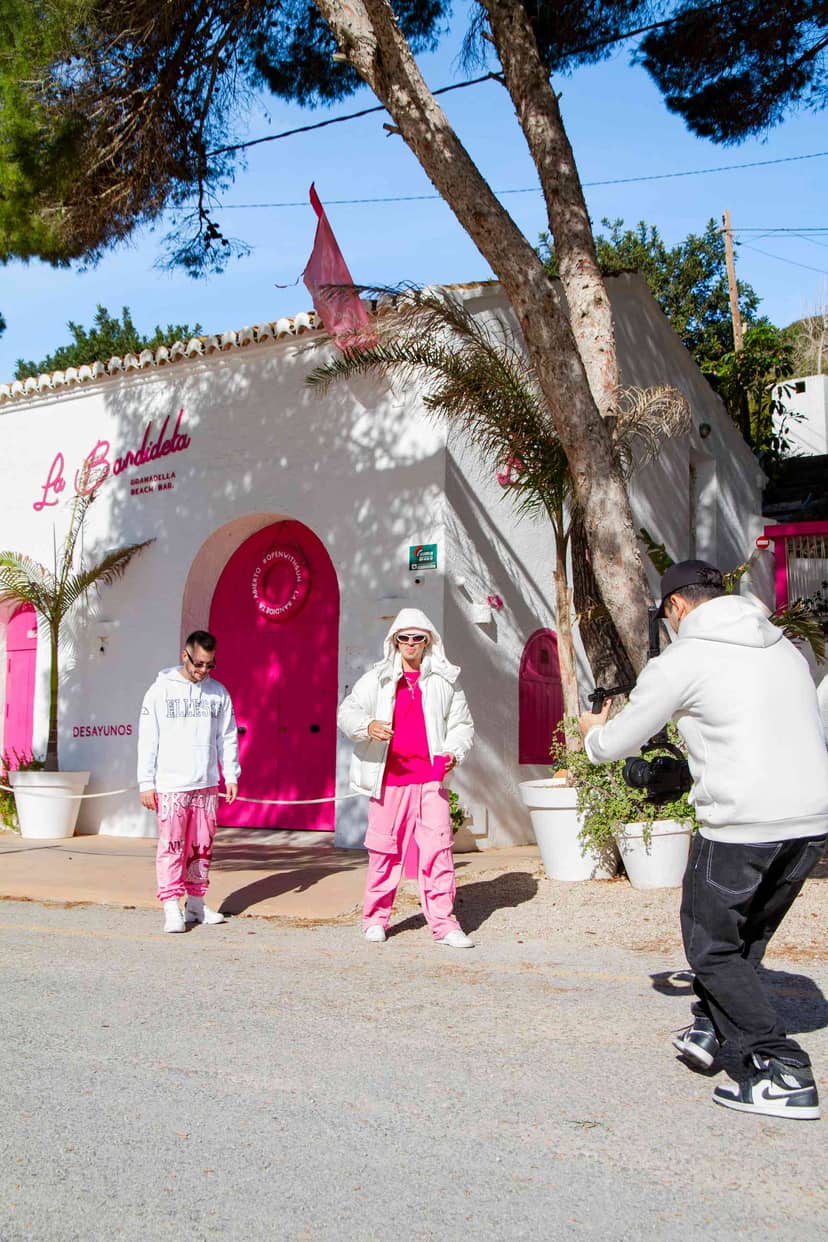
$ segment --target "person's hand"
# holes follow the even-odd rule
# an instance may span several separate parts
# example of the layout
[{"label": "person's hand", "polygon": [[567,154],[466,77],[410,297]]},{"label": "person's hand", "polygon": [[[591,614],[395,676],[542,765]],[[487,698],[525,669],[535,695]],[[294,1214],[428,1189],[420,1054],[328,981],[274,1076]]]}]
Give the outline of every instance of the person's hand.
[{"label": "person's hand", "polygon": [[238,783],[227,783],[225,789],[226,802],[229,807],[236,799],[238,794]]},{"label": "person's hand", "polygon": [[597,726],[604,725],[608,720],[612,703],[612,699],[606,699],[600,713],[596,714],[589,712],[582,713],[578,720],[578,727],[581,734],[584,738],[591,729]]},{"label": "person's hand", "polygon": [[393,729],[391,723],[377,720],[372,720],[369,724],[367,729],[368,735],[371,739],[379,741],[389,741],[393,734]]},{"label": "person's hand", "polygon": [[140,800],[142,805],[147,809],[151,811],[157,811],[157,798],[155,790],[145,790],[140,792]]},{"label": "person's hand", "polygon": [[452,770],[456,766],[457,762],[456,757],[452,754],[447,752],[445,755],[445,772],[446,774]]}]

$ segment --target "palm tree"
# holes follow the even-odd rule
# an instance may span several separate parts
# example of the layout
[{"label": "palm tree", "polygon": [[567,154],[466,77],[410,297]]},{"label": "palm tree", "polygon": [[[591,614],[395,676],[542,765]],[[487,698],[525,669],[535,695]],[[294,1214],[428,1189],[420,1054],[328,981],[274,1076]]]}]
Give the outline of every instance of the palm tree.
[{"label": "palm tree", "polygon": [[[331,383],[363,374],[389,374],[420,383],[423,405],[429,413],[466,432],[483,459],[494,463],[499,483],[507,488],[519,513],[536,517],[543,514],[551,521],[555,543],[555,595],[561,677],[565,716],[578,715],[577,669],[572,629],[572,595],[567,573],[572,517],[572,480],[561,444],[553,433],[538,379],[516,334],[502,321],[489,322],[473,317],[461,299],[441,289],[371,290],[380,299],[375,346],[351,350],[312,370],[306,383],[325,390]],[[656,456],[665,437],[685,434],[692,424],[687,400],[673,388],[645,390],[624,389],[619,394],[613,436],[618,458],[627,475]]]},{"label": "palm tree", "polygon": [[76,550],[86,516],[96,494],[76,495],[71,507],[69,530],[61,548],[55,546],[53,568],[48,568],[27,555],[10,551],[0,552],[0,603],[13,603],[32,606],[48,628],[50,645],[49,724],[45,771],[58,771],[58,711],[60,635],[64,619],[91,588],[111,584],[122,575],[132,558],[155,540],[151,539],[111,550],[97,563],[87,567],[75,565]]}]

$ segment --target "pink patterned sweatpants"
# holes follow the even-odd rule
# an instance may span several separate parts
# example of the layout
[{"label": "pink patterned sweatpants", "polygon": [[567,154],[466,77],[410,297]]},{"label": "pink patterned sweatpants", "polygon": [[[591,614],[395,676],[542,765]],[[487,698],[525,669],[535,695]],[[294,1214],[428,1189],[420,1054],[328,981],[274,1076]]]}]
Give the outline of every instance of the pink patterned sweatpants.
[{"label": "pink patterned sweatpants", "polygon": [[456,890],[455,874],[452,853],[452,831],[447,791],[436,781],[423,784],[384,787],[379,799],[370,799],[365,845],[369,855],[369,861],[363,915],[364,928],[376,923],[387,927],[408,850],[413,838],[418,854],[418,876],[423,912],[435,939],[441,938],[460,926],[453,913]]},{"label": "pink patterned sweatpants", "polygon": [[217,787],[171,793],[157,793],[157,812],[159,835],[156,857],[156,868],[159,902],[181,897],[185,892],[191,896],[202,896],[207,892],[217,811]]}]

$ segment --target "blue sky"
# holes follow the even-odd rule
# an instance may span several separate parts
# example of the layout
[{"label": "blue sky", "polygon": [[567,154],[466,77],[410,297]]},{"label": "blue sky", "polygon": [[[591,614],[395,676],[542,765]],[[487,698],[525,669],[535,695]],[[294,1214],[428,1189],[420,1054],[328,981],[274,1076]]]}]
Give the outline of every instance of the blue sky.
[{"label": "blue sky", "polygon": [[[98,302],[115,311],[128,304],[140,329],[170,322],[200,323],[205,331],[221,331],[296,313],[311,304],[299,277],[311,249],[316,221],[310,206],[274,206],[307,201],[309,183],[314,180],[356,282],[369,284],[461,282],[490,277],[488,266],[441,200],[335,205],[337,199],[376,199],[435,194],[432,186],[400,138],[382,130],[383,113],[254,148],[216,215],[223,229],[252,246],[250,257],[233,262],[224,274],[197,280],[158,269],[169,221],[141,232],[90,270],[56,270],[39,263],[0,267],[0,306],[9,326],[0,341],[0,380],[10,380],[18,357],[38,359],[65,341],[67,320],[90,324]],[[826,114],[797,113],[760,139],[726,149],[689,135],[680,119],[671,115],[643,70],[630,67],[626,48],[608,61],[555,81],[593,220],[621,217],[630,226],[642,219],[657,225],[668,243],[674,244],[729,208],[734,229],[811,229],[828,225],[828,156],[726,171],[622,184],[590,184],[828,152]],[[441,103],[494,190],[531,190],[502,197],[516,221],[533,243],[546,225],[537,179],[505,90],[492,82],[448,94]],[[738,275],[752,284],[762,299],[760,310],[782,326],[828,299],[828,234],[810,238],[743,232],[737,256]],[[255,100],[239,137],[256,137],[369,106],[376,101],[366,90],[328,110],[310,113],[268,98]],[[459,23],[439,51],[421,59],[427,81],[435,88],[468,76],[454,60],[462,31]]]}]

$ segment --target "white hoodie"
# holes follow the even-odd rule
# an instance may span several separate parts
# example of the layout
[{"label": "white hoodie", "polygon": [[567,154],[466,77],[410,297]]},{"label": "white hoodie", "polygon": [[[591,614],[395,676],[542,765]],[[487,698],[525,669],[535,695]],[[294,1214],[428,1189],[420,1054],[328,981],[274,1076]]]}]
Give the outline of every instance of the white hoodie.
[{"label": "white hoodie", "polygon": [[138,781],[141,792],[152,789],[166,793],[213,787],[218,784],[218,761],[226,783],[236,784],[240,775],[236,721],[229,693],[219,682],[209,676],[199,683],[188,681],[178,667],[163,669],[144,697],[139,721],[138,740]]},{"label": "white hoodie", "polygon": [[646,665],[624,710],[611,721],[588,732],[585,747],[592,762],[603,762],[632,755],[672,717],[687,746],[693,782],[690,797],[700,822],[702,835],[714,840],[754,844],[828,833],[828,761],[815,689],[804,657],[753,604],[730,594],[700,604],[681,621],[676,642]]},{"label": "white hoodie", "polygon": [[460,669],[446,660],[441,637],[428,617],[419,609],[405,608],[394,619],[385,637],[383,658],[358,680],[339,708],[337,719],[343,733],[356,743],[351,763],[351,787],[376,798],[380,796],[389,743],[370,740],[367,730],[372,720],[392,721],[396,690],[402,675],[402,658],[392,636],[399,632],[428,632],[432,637],[422,661],[420,682],[426,730],[430,757],[451,752],[459,765],[471,747],[474,733],[473,723],[464,694],[457,683]]}]

